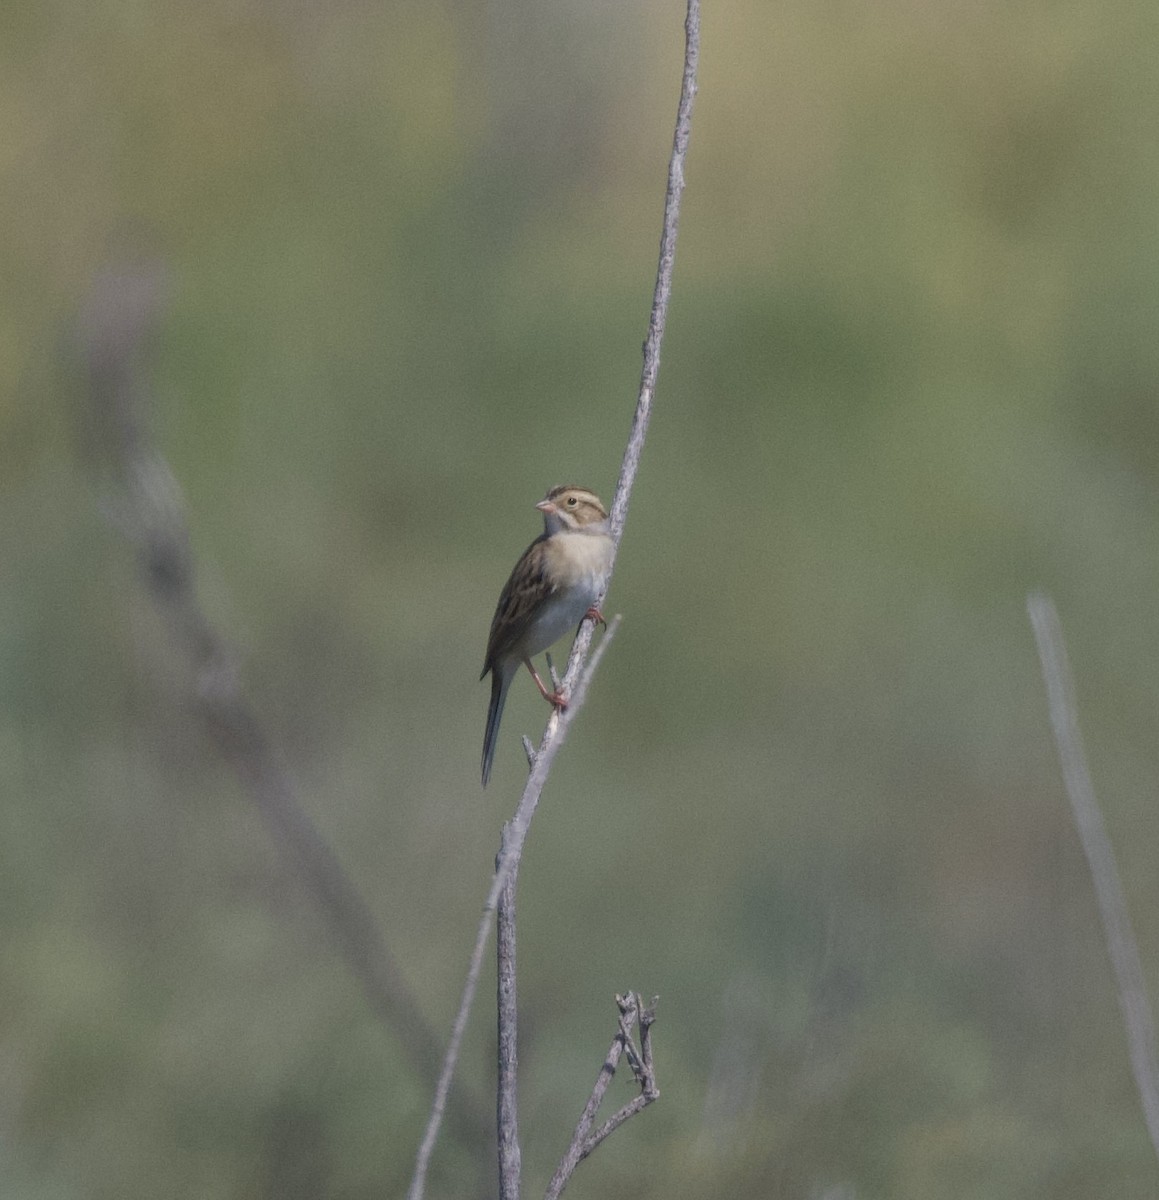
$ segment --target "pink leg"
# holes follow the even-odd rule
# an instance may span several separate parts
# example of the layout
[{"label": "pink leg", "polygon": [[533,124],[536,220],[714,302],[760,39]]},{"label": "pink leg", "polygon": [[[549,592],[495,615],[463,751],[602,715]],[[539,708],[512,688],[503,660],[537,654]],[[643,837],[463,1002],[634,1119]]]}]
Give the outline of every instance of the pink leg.
[{"label": "pink leg", "polygon": [[549,691],[536,671],[530,659],[525,659],[524,661],[541,695],[546,700],[558,709],[563,709],[567,707],[567,700],[558,692]]},{"label": "pink leg", "polygon": [[607,628],[607,621],[599,608],[594,605],[587,610],[584,619],[591,619]]}]

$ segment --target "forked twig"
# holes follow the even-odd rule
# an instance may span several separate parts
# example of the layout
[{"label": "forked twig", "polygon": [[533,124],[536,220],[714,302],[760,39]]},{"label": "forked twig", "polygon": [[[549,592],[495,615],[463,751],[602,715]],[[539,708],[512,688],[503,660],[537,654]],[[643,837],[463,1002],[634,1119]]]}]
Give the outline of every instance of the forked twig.
[{"label": "forked twig", "polygon": [[[586,667],[596,622],[583,620],[572,646],[561,690],[569,699],[568,709],[552,712],[531,766],[530,775],[510,827],[510,841],[493,878],[427,1124],[417,1155],[407,1200],[422,1200],[430,1159],[436,1143],[466,1024],[473,1001],[496,902],[510,872],[517,867],[528,828],[556,753],[566,733],[593,671],[619,623],[614,619]],[[614,547],[613,562],[621,540],[630,499],[650,419],[671,290],[686,158],[697,80],[700,33],[699,0],[688,0],[685,24],[685,49],[682,80],[667,180],[658,265],[636,407],[611,508],[610,524]],[[600,609],[607,591],[607,583],[594,605]]]},{"label": "forked twig", "polygon": [[1129,1056],[1153,1149],[1159,1157],[1159,1067],[1154,1020],[1146,988],[1143,969],[1123,887],[1112,848],[1096,798],[1085,755],[1078,720],[1073,680],[1060,621],[1051,597],[1038,593],[1028,596],[1027,607],[1036,640],[1060,764],[1078,835],[1091,873],[1127,1036]]},{"label": "forked twig", "polygon": [[[572,1139],[545,1193],[545,1200],[557,1200],[579,1164],[604,1140],[625,1122],[659,1097],[653,1065],[650,1030],[655,1018],[657,997],[646,1008],[637,992],[615,997],[620,1013],[618,1030],[573,1134]],[[615,1072],[621,1055],[626,1058],[641,1089],[640,1094],[625,1105],[593,1132],[591,1128]],[[638,1018],[640,1026],[640,1049],[636,1048],[631,1035]]]}]

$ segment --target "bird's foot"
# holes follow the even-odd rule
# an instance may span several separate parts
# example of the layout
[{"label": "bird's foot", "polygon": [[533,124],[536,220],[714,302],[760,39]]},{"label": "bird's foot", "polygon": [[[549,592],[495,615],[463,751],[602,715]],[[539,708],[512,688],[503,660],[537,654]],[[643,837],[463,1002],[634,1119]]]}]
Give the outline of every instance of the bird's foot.
[{"label": "bird's foot", "polygon": [[557,685],[554,690],[548,690],[530,660],[525,660],[526,664],[541,695],[549,703],[553,705],[556,709],[561,711],[567,708],[569,702]]}]

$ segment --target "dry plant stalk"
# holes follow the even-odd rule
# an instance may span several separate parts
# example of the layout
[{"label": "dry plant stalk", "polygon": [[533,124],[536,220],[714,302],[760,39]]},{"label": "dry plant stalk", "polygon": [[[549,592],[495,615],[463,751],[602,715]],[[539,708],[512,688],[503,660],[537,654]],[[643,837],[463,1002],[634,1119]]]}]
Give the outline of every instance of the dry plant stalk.
[{"label": "dry plant stalk", "polygon": [[[569,701],[567,709],[552,711],[537,751],[524,742],[532,769],[507,832],[505,843],[485,904],[460,1001],[424,1135],[418,1150],[407,1200],[422,1200],[427,1172],[441,1126],[470,1010],[473,1003],[497,903],[511,873],[516,872],[529,826],[553,762],[584,699],[590,679],[620,620],[615,617],[589,661],[588,656],[596,622],[584,620],[574,640],[560,688]],[[697,80],[700,34],[699,0],[688,0],[685,24],[685,49],[681,87],[667,180],[658,267],[643,354],[643,362],[636,406],[610,513],[614,565],[649,424],[670,297],[686,159]],[[608,582],[595,605],[601,607],[612,575],[609,570]]]},{"label": "dry plant stalk", "polygon": [[1159,1067],[1154,1020],[1137,943],[1130,920],[1126,896],[1090,776],[1078,721],[1074,683],[1057,609],[1048,595],[1038,593],[1028,596],[1027,606],[1038,649],[1058,756],[1077,831],[1092,878],[1127,1035],[1129,1057],[1153,1149],[1159,1158]]},{"label": "dry plant stalk", "polygon": [[[521,1177],[521,1155],[518,1132],[517,1083],[518,1077],[516,959],[516,902],[518,871],[513,868],[508,874],[497,905],[497,1137],[499,1189],[500,1200],[519,1200]],[[508,845],[509,829],[505,826],[502,833],[500,852],[496,859],[496,871],[500,866]]]}]

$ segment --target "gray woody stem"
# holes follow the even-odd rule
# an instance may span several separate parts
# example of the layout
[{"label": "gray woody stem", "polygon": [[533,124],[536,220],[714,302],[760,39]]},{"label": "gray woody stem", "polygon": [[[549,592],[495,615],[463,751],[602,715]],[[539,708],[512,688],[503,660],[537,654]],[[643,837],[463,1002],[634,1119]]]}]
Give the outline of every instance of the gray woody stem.
[{"label": "gray woody stem", "polygon": [[[561,688],[570,701],[567,709],[551,714],[510,830],[512,838],[492,882],[424,1136],[419,1148],[407,1200],[422,1200],[426,1175],[441,1125],[465,1027],[473,1001],[495,906],[508,874],[518,863],[528,827],[555,755],[578,708],[591,673],[619,623],[617,618],[612,622],[585,672],[585,664],[596,624],[585,619],[576,635]],[[681,87],[667,182],[658,265],[637,402],[611,510],[611,530],[617,552],[626,519],[629,501],[650,419],[670,295],[684,179],[684,166],[691,128],[693,102],[696,94],[700,31],[699,0],[688,0],[685,24],[685,52]],[[607,586],[595,604],[601,607]]]},{"label": "gray woody stem", "polygon": [[1076,827],[1092,878],[1127,1034],[1129,1057],[1154,1151],[1159,1157],[1159,1068],[1154,1021],[1146,989],[1143,970],[1114,853],[1096,799],[1081,738],[1074,695],[1074,685],[1059,618],[1051,598],[1043,593],[1028,596],[1027,606],[1038,649],[1059,760]]},{"label": "gray woody stem", "polygon": [[566,710],[553,712],[515,815],[507,827],[507,847],[500,853],[501,864],[496,870],[478,929],[462,996],[451,1034],[431,1111],[408,1194],[408,1200],[417,1200],[424,1195],[425,1176],[439,1131],[470,1010],[477,987],[491,926],[499,896],[519,860],[517,849],[521,849],[530,821],[555,757],[584,701],[591,680],[620,623],[619,615],[612,620],[579,678]]},{"label": "gray woody stem", "polygon": [[[518,1134],[517,1084],[518,1075],[517,1032],[516,916],[515,910],[518,872],[518,862],[509,871],[498,900],[497,915],[497,1024],[498,1028],[497,1139],[500,1200],[519,1200],[521,1172],[521,1157]],[[495,862],[498,871],[510,841],[509,827],[503,829],[500,854]]]}]

